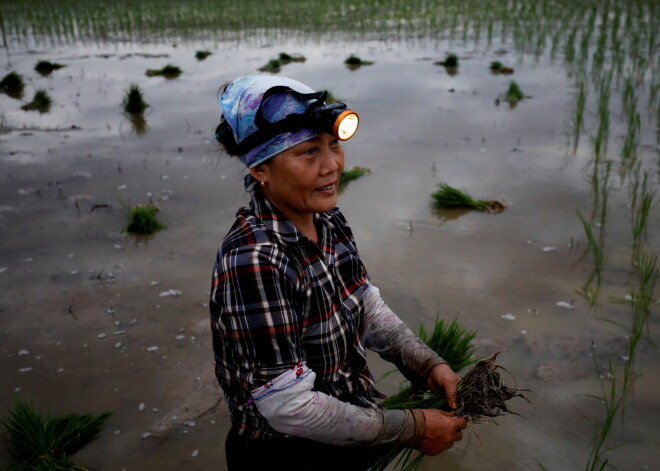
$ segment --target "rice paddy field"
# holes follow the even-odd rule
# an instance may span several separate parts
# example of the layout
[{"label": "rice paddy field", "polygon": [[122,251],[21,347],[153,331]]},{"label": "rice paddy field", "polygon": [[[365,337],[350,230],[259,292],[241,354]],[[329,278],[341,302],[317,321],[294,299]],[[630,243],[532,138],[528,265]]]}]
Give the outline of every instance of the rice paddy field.
[{"label": "rice paddy field", "polygon": [[[99,437],[73,457],[91,470],[223,470],[228,414],[213,375],[208,310],[211,271],[216,249],[247,197],[242,188],[243,166],[220,153],[213,136],[221,114],[216,94],[222,84],[244,74],[280,74],[330,92],[361,115],[357,135],[345,144],[346,166],[369,170],[344,186],[338,199],[371,277],[390,307],[414,329],[431,329],[437,316],[476,331],[474,343],[481,358],[506,349],[497,359],[514,375],[504,381],[529,390],[533,406],[514,398],[510,407],[519,414],[472,426],[455,448],[421,462],[418,470],[653,470],[660,461],[660,364],[658,352],[658,281],[660,149],[660,4],[653,0],[497,0],[211,1],[118,1],[3,0],[0,4],[0,80],[0,89],[0,418],[18,398],[51,413],[112,413]],[[499,201],[505,208],[499,213],[437,207],[432,196],[442,184],[458,189],[478,200]],[[150,237],[125,232],[130,207],[155,207],[162,229]],[[391,374],[377,383],[388,396],[400,390],[402,377]],[[132,114],[125,110],[129,92],[139,89],[143,99]],[[392,367],[374,355],[370,362],[376,379]],[[7,441],[0,444],[0,463],[10,464]],[[41,62],[63,66],[46,70]],[[344,64],[353,55],[361,64]]]}]

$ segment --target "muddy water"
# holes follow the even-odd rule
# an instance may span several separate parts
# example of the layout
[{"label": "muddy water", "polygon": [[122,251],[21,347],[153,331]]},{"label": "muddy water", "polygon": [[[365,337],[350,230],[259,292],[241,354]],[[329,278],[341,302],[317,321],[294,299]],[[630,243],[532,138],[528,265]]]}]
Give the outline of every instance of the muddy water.
[{"label": "muddy water", "polygon": [[[526,417],[508,416],[473,428],[453,450],[425,460],[420,469],[492,470],[511,469],[579,469],[585,466],[596,422],[602,418],[602,404],[584,396],[601,391],[591,354],[596,351],[598,372],[604,376],[608,359],[621,366],[626,350],[626,329],[601,319],[629,324],[630,307],[606,301],[629,293],[635,278],[629,270],[629,211],[626,187],[615,178],[610,196],[607,236],[608,259],[601,304],[595,311],[576,293],[590,273],[589,259],[581,259],[587,241],[576,212],[588,216],[594,203],[588,179],[589,147],[585,142],[575,156],[567,153],[565,126],[572,105],[570,82],[562,65],[543,56],[538,60],[508,52],[448,42],[420,43],[367,42],[356,44],[278,43],[258,47],[216,44],[212,56],[200,62],[193,55],[203,44],[62,47],[38,51],[15,48],[2,61],[2,70],[16,70],[28,80],[26,95],[42,87],[55,99],[50,113],[23,112],[18,101],[0,94],[3,122],[8,131],[0,136],[0,234],[0,310],[1,378],[0,404],[9,406],[14,395],[53,411],[89,412],[114,411],[100,439],[77,454],[77,460],[96,470],[225,469],[223,443],[228,426],[227,413],[212,375],[207,299],[213,255],[237,208],[246,202],[240,164],[219,157],[212,136],[220,114],[215,94],[220,84],[238,75],[251,74],[281,51],[302,53],[308,61],[283,66],[281,74],[330,91],[361,113],[360,131],[346,146],[347,164],[369,167],[372,173],[350,184],[338,201],[352,226],[369,273],[392,308],[414,329],[440,316],[476,330],[479,355],[510,349],[500,357],[522,387],[530,388],[534,408],[521,401],[511,406]],[[627,405],[624,425],[617,424],[613,438],[624,445],[610,459],[621,469],[653,469],[658,459],[658,348],[644,338],[638,348],[635,394]],[[478,199],[497,199],[509,205],[502,215],[432,211],[430,195],[440,181],[465,190]],[[167,229],[144,241],[121,233],[126,217],[123,204],[156,203]],[[148,103],[146,132],[139,135],[121,112],[122,95],[132,82],[141,85]],[[530,98],[512,108],[495,100],[506,88],[508,78],[490,75],[487,65],[494,59],[515,65],[515,79]],[[173,62],[185,71],[179,79],[147,78],[143,72]],[[650,215],[646,249],[657,254],[660,220],[657,206]],[[432,63],[452,50],[462,58],[455,76]],[[41,59],[67,64],[47,78],[38,76],[32,67]],[[351,71],[341,64],[353,52],[375,64]],[[400,378],[391,375],[379,384],[384,393],[396,392]],[[641,138],[647,153],[656,146],[656,136],[645,128]],[[377,358],[371,358],[376,377],[391,367]],[[612,136],[622,136],[623,120],[613,115]],[[657,343],[657,318],[651,317],[649,331]]]}]

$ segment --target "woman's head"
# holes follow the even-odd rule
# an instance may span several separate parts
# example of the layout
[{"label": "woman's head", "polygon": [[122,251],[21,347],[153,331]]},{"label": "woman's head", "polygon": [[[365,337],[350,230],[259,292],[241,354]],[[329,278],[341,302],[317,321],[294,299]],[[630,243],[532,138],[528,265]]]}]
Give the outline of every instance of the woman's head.
[{"label": "woman's head", "polygon": [[230,155],[237,155],[249,169],[265,161],[279,153],[311,138],[321,132],[327,132],[342,140],[350,138],[357,128],[358,121],[357,114],[351,110],[347,110],[345,103],[324,104],[327,92],[315,92],[307,86],[289,78],[273,76],[249,76],[236,79],[226,86],[220,99],[223,113],[221,122],[216,131],[216,137]]}]

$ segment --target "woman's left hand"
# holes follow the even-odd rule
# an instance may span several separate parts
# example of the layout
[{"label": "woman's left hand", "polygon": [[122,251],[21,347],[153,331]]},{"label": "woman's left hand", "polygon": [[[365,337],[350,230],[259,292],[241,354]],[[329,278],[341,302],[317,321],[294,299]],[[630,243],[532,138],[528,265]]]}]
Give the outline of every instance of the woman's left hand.
[{"label": "woman's left hand", "polygon": [[457,385],[461,378],[445,363],[442,363],[435,366],[431,371],[427,378],[427,387],[433,392],[437,393],[444,392],[449,406],[453,409],[458,408],[457,395]]}]

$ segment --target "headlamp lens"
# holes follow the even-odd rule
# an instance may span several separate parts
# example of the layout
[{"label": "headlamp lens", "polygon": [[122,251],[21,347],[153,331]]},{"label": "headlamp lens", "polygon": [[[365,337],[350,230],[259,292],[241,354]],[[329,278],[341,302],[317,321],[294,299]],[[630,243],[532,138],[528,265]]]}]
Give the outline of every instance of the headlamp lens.
[{"label": "headlamp lens", "polygon": [[350,139],[355,133],[358,127],[359,121],[358,115],[353,110],[345,110],[337,116],[333,125],[333,135],[340,140],[343,141]]}]

